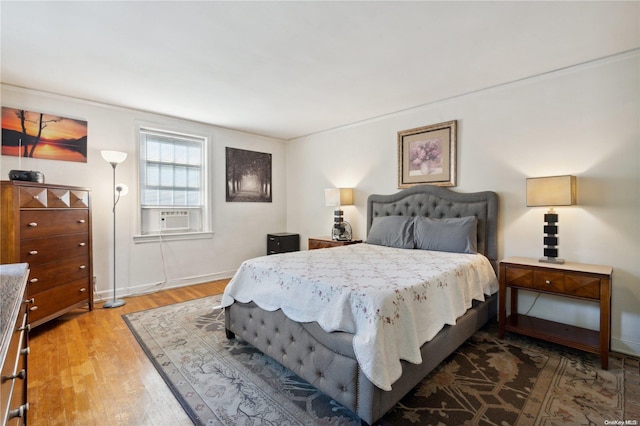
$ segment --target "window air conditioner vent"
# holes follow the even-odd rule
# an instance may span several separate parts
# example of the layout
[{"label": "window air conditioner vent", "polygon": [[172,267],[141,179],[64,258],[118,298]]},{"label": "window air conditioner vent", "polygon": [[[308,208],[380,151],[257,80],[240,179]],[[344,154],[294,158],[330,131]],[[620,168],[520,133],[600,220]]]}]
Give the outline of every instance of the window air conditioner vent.
[{"label": "window air conditioner vent", "polygon": [[160,211],[160,229],[163,231],[189,230],[189,211]]}]

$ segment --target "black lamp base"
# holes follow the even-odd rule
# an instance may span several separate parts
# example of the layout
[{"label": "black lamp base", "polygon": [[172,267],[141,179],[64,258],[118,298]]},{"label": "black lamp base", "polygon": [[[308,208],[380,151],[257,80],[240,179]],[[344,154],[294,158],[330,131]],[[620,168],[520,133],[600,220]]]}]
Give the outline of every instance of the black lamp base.
[{"label": "black lamp base", "polygon": [[558,239],[557,235],[558,231],[558,214],[552,209],[544,215],[545,224],[543,228],[544,232],[546,235],[543,240],[545,246],[544,249],[544,257],[540,258],[539,262],[543,263],[560,264],[564,264],[564,259],[558,258]]}]

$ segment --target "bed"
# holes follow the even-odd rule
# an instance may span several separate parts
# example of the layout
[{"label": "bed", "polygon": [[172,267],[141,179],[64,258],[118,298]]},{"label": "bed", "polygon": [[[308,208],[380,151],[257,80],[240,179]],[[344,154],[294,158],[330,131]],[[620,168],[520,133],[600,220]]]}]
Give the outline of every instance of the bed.
[{"label": "bed", "polygon": [[[369,195],[367,202],[367,243],[317,250],[280,254],[245,261],[226,289],[223,299],[227,337],[243,339],[274,359],[358,415],[365,423],[373,424],[475,332],[497,314],[497,218],[498,198],[494,192],[460,193],[436,186],[417,186],[389,195]],[[435,242],[423,235],[439,235]],[[365,296],[365,287],[375,296]]]}]

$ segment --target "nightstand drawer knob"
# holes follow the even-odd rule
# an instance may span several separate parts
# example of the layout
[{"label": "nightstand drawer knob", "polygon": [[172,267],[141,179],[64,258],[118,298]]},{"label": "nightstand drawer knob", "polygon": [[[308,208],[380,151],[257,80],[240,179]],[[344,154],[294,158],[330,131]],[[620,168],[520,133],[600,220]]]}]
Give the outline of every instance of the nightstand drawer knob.
[{"label": "nightstand drawer knob", "polygon": [[78,244],[80,247],[83,247],[87,244],[83,242],[82,242]]},{"label": "nightstand drawer knob", "polygon": [[551,285],[551,281],[550,280],[546,280],[545,282],[547,285]]},{"label": "nightstand drawer knob", "polygon": [[27,225],[30,227],[36,227],[39,225],[35,222],[32,222]]},{"label": "nightstand drawer knob", "polygon": [[85,221],[84,219],[80,219],[79,221],[78,219],[78,223],[82,224],[86,222]]},{"label": "nightstand drawer knob", "polygon": [[38,278],[32,278],[31,280],[30,278],[30,283],[37,283],[39,281]]},{"label": "nightstand drawer knob", "polygon": [[79,269],[85,269],[86,267],[86,265],[81,265],[80,264]]},{"label": "nightstand drawer knob", "polygon": [[38,251],[37,250],[33,250],[29,252],[29,255],[37,255],[38,253]]}]

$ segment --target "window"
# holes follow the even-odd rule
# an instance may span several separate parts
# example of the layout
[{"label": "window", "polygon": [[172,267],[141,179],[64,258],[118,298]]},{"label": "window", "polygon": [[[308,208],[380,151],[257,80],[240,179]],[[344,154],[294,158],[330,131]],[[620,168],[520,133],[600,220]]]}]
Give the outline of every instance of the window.
[{"label": "window", "polygon": [[140,186],[141,230],[143,235],[189,233],[208,231],[207,208],[207,197],[205,186],[207,171],[205,157],[207,142],[206,137],[171,132],[147,128],[140,128]]}]

